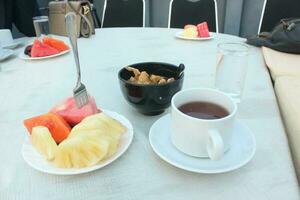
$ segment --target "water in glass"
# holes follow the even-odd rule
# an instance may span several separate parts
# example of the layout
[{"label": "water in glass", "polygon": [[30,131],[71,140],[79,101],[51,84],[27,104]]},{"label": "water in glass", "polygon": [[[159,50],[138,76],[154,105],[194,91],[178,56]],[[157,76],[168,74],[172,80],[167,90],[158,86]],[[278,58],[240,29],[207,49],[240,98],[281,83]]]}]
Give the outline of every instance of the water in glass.
[{"label": "water in glass", "polygon": [[33,17],[33,21],[35,32],[37,37],[40,37],[42,35],[48,35],[49,33],[49,28],[48,17],[46,16],[35,16],[37,17]]},{"label": "water in glass", "polygon": [[215,84],[216,88],[226,93],[239,102],[241,98],[244,86],[244,84],[247,72],[248,58],[248,45],[241,43],[222,43],[218,45],[218,51],[216,71]]}]

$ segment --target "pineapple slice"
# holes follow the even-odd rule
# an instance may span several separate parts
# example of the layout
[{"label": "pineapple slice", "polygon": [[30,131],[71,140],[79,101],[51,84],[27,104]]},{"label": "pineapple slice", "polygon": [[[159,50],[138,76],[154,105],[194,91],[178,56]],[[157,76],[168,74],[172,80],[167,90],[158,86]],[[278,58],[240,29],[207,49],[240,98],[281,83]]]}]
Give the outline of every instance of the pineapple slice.
[{"label": "pineapple slice", "polygon": [[123,125],[118,121],[105,114],[102,112],[103,113],[96,114],[95,117],[96,117],[105,124],[106,124],[106,126],[110,127],[111,133],[112,134],[117,137],[118,140],[125,131],[126,131],[126,127]]},{"label": "pineapple slice", "polygon": [[79,168],[91,166],[96,164],[102,160],[107,158],[115,154],[118,148],[120,138],[122,134],[126,131],[126,127],[116,120],[108,116],[103,113],[100,113],[87,117],[74,127],[73,128],[67,139],[66,139],[59,144],[55,155],[54,164],[55,166],[65,168]]},{"label": "pineapple slice", "polygon": [[93,129],[101,130],[107,133],[112,135],[115,139],[119,140],[123,132],[124,133],[126,131],[126,127],[116,120],[108,116],[102,112],[97,114],[86,117],[84,120],[73,128],[70,134],[70,136],[75,132],[85,130],[95,130]]},{"label": "pineapple slice", "polygon": [[72,168],[70,167],[79,168],[86,167],[94,165],[106,157],[109,147],[109,141],[101,139],[94,135],[89,136],[91,137],[82,136],[84,137],[79,136],[68,138],[59,144],[57,152],[55,157],[54,164],[55,166],[65,168]]},{"label": "pineapple slice", "polygon": [[32,145],[34,146],[39,153],[43,155],[46,159],[50,161],[54,159],[56,152],[58,147],[52,136],[47,127],[41,126],[37,126],[32,129],[31,138]]},{"label": "pineapple slice", "polygon": [[100,129],[95,129],[97,130],[87,130],[75,131],[71,136],[70,134],[70,138],[75,137],[87,137],[92,140],[96,138],[100,140],[107,140],[109,143],[108,152],[106,158],[107,158],[113,155],[117,150],[119,143],[119,139],[117,139],[107,132],[104,131]]}]

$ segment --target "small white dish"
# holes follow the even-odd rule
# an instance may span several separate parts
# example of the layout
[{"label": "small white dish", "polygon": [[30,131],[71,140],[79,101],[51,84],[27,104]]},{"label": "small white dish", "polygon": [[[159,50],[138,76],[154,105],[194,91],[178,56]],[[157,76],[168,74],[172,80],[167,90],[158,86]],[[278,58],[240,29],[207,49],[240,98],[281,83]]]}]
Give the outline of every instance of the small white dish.
[{"label": "small white dish", "polygon": [[9,49],[0,49],[0,61],[2,61],[6,59],[14,54],[14,51]]},{"label": "small white dish", "polygon": [[68,53],[69,51],[70,53],[70,49],[69,49],[65,51],[60,52],[60,53],[48,56],[42,57],[31,57],[25,54],[24,53],[25,48],[24,50],[23,48],[22,52],[19,53],[18,57],[24,60],[40,60],[47,59],[63,55]]},{"label": "small white dish", "polygon": [[183,31],[180,31],[176,33],[175,36],[177,38],[185,40],[195,40],[199,41],[210,40],[214,38],[214,37],[213,33],[210,33],[210,37],[202,37],[204,38],[196,37],[194,38],[190,37],[186,37],[182,36]]},{"label": "small white dish", "polygon": [[22,151],[22,155],[26,163],[33,168],[39,171],[50,174],[59,175],[73,175],[85,173],[93,171],[102,168],[107,165],[111,163],[120,157],[127,150],[131,143],[133,139],[134,134],[132,125],[128,119],[121,115],[115,112],[104,110],[103,112],[122,123],[123,125],[127,127],[127,132],[123,134],[120,140],[119,148],[115,154],[109,158],[104,160],[93,166],[88,167],[84,168],[60,168],[56,167],[49,162],[36,151],[36,150],[31,144],[29,137],[26,138],[23,144]]},{"label": "small white dish", "polygon": [[234,126],[234,131],[232,140],[232,144],[231,148],[227,151],[221,159],[217,161],[213,161],[208,158],[199,158],[190,156],[181,152],[172,144],[170,136],[170,114],[167,114],[156,121],[152,126],[149,133],[149,140],[152,147],[155,153],[164,160],[170,164],[174,166],[191,172],[211,174],[228,172],[239,168],[243,166],[249,162],[253,157],[255,153],[256,148],[256,144],[255,139],[249,128],[239,121],[236,122]]},{"label": "small white dish", "polygon": [[22,41],[17,41],[13,40],[11,43],[3,44],[2,43],[2,48],[7,49],[13,49],[22,44]]},{"label": "small white dish", "polygon": [[0,29],[0,43],[2,48],[8,49],[12,49],[16,47],[20,44],[23,43],[19,40],[14,40],[12,36],[11,30],[9,29]]}]

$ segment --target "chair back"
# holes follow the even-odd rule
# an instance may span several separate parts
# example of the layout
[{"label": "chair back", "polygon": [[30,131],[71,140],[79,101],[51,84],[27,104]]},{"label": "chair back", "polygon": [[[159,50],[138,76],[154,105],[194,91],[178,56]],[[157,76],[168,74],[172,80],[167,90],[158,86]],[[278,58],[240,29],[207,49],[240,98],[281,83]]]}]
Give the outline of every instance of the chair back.
[{"label": "chair back", "polygon": [[145,1],[143,0],[105,0],[104,4],[102,20],[102,27],[144,27],[145,25]]},{"label": "chair back", "polygon": [[204,21],[207,21],[209,26],[210,31],[218,32],[218,17],[217,4],[216,0],[171,0],[169,10],[169,20],[168,27],[171,28],[182,28],[187,24],[192,24],[196,25]]},{"label": "chair back", "polygon": [[264,3],[261,15],[260,24],[259,23],[258,33],[265,32],[270,32],[282,18],[290,18],[295,17],[300,18],[300,1],[298,0],[265,0]]}]

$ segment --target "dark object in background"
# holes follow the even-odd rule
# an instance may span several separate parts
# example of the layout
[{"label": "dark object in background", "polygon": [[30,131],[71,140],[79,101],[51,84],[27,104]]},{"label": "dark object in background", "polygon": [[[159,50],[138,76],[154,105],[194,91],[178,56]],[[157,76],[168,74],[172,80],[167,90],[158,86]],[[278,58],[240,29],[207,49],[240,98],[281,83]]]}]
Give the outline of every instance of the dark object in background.
[{"label": "dark object in background", "polygon": [[184,0],[173,0],[173,1],[170,5],[171,12],[169,20],[169,27],[172,28],[184,28],[185,25],[190,24],[196,25],[202,22],[207,21],[209,28],[210,31],[218,32],[217,14],[215,2],[214,0],[200,0],[196,1]]},{"label": "dark object in background", "polygon": [[12,29],[12,25],[15,24],[19,31],[27,36],[35,36],[35,34],[32,17],[37,16],[39,15],[39,11],[38,6],[36,0],[0,0],[0,29]]},{"label": "dark object in background", "polygon": [[96,7],[92,4],[92,14],[95,27],[96,28],[101,28],[101,22],[97,13],[97,11]]},{"label": "dark object in background", "polygon": [[144,11],[145,6],[143,0],[105,0],[102,21],[102,27],[143,27],[145,24],[145,15]]},{"label": "dark object in background", "polygon": [[25,48],[24,53],[24,54],[29,56],[30,58],[31,56],[32,45],[29,45]]},{"label": "dark object in background", "polygon": [[247,43],[256,46],[260,47],[263,46],[279,51],[289,53],[300,54],[300,18],[295,18],[297,19],[282,19],[278,25],[274,27],[272,32],[265,32],[261,33],[258,35],[247,39]]},{"label": "dark object in background", "polygon": [[[138,69],[141,71],[145,71],[149,74],[153,74],[163,76],[169,78],[175,77],[175,81],[170,82],[165,84],[151,84],[147,85],[143,84],[139,84],[128,81],[128,80],[133,74],[125,68],[120,70],[118,76],[120,85],[123,95],[129,104],[140,112],[146,115],[157,115],[161,113],[170,106],[171,100],[174,94],[181,90],[183,83],[184,73],[180,73],[179,67],[174,65],[165,63],[148,62],[146,63],[138,63],[129,66]],[[184,70],[184,67],[181,69]],[[178,74],[180,74],[178,78]]]},{"label": "dark object in background", "polygon": [[268,32],[272,31],[273,27],[275,27],[281,19],[289,18],[293,17],[296,18],[300,18],[300,0],[264,0],[265,2],[264,6],[265,5],[264,9],[262,13],[260,25],[258,32],[258,33],[263,32]]}]

